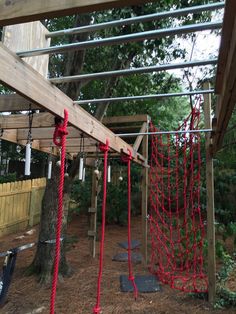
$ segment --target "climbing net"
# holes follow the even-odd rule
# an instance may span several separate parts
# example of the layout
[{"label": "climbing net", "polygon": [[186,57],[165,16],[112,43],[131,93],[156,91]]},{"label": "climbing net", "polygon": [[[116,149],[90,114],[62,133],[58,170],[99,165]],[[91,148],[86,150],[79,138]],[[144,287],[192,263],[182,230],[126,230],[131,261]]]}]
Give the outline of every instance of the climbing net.
[{"label": "climbing net", "polygon": [[[208,284],[206,276],[204,272],[203,257],[204,231],[204,225],[201,212],[200,197],[201,171],[200,133],[176,133],[170,134],[152,135],[151,142],[150,195],[150,211],[149,216],[151,240],[151,264],[150,268],[151,272],[156,274],[163,283],[167,283],[173,288],[188,292],[206,292]],[[190,115],[184,120],[183,124],[179,127],[178,131],[182,131],[195,130],[199,129],[200,117],[200,99],[198,99]],[[158,132],[157,128],[151,123],[150,132]]]}]

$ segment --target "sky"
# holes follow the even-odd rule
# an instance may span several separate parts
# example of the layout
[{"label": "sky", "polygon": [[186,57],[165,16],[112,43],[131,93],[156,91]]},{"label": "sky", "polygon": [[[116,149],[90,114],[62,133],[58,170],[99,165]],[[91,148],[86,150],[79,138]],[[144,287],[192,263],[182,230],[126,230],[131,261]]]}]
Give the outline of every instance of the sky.
[{"label": "sky", "polygon": [[[212,32],[208,30],[209,31],[202,31],[196,33],[196,40],[193,48],[193,43],[190,38],[189,40],[181,38],[176,38],[176,45],[180,44],[181,48],[185,48],[187,52],[186,58],[185,60],[181,59],[176,59],[173,63],[181,63],[185,61],[191,61],[189,60],[196,61],[205,60],[218,58],[219,49],[220,45],[220,38],[221,40],[220,34],[216,34],[216,32]],[[197,82],[204,77],[203,73],[201,72],[200,68],[197,67],[189,69],[192,74],[192,79],[194,76],[193,83],[193,88],[197,88]],[[214,13],[212,17],[212,22],[223,21],[223,9]],[[174,74],[182,79],[184,74],[184,70],[174,70],[169,72]],[[185,77],[183,82],[183,86],[186,90],[189,85]],[[210,66],[207,68],[213,68]],[[192,56],[190,55],[192,51]]]}]

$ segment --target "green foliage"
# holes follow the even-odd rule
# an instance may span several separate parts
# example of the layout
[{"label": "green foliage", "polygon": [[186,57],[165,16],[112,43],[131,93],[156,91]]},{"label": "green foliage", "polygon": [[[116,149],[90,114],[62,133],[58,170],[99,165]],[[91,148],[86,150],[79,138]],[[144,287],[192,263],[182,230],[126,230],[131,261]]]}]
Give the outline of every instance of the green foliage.
[{"label": "green foliage", "polygon": [[220,271],[217,275],[217,299],[215,304],[215,308],[223,308],[227,307],[236,306],[236,291],[232,291],[227,288],[226,285],[227,280],[232,272],[236,270],[236,263],[234,259],[229,255],[225,253],[223,255],[223,265]]},{"label": "green foliage", "polygon": [[78,204],[78,207],[71,209],[74,211],[72,212],[83,213],[87,213],[88,209],[91,205],[91,186],[92,182],[91,177],[91,170],[86,168],[86,180],[87,181],[83,182],[77,179],[74,181],[72,189],[71,198],[72,199]]},{"label": "green foliage", "polygon": [[[127,225],[127,179],[126,168],[125,166],[114,161],[112,164],[112,182],[108,183],[107,192],[107,204],[106,219],[107,223],[114,223],[122,225]],[[140,180],[141,176],[140,174],[141,168],[132,164],[131,171],[131,207],[132,215],[140,214],[141,209],[140,186]],[[101,208],[102,194],[100,192],[99,199],[99,208]],[[101,210],[98,210],[98,218],[101,222]],[[123,180],[121,181],[119,180],[119,176],[122,176]]]},{"label": "green foliage", "polygon": [[11,174],[7,174],[3,176],[0,176],[0,184],[5,183],[11,182],[15,182],[17,180],[16,175],[16,173],[9,173]]},{"label": "green foliage", "polygon": [[[112,223],[116,223],[124,226],[127,222],[127,175],[122,170],[121,174],[124,180],[119,181],[118,176],[123,166],[120,166],[116,163],[112,163],[112,182],[107,184],[107,196],[106,217],[106,221],[108,224]],[[75,180],[73,185],[71,197],[78,205],[78,207],[71,209],[75,212],[82,213],[87,213],[88,209],[91,205],[91,183],[92,171],[86,170],[86,182],[82,182],[79,180]],[[141,208],[140,201],[141,203],[140,194],[140,173],[141,169],[136,166],[132,167],[131,175],[132,189],[131,202],[132,214],[135,215],[139,214]],[[101,222],[102,195],[102,189],[98,195],[98,221]],[[102,184],[102,177],[100,180],[100,184]],[[102,165],[99,170],[102,171]]]},{"label": "green foliage", "polygon": [[226,253],[225,252],[225,248],[223,244],[218,240],[217,240],[215,245],[216,255],[219,259],[223,259]]}]

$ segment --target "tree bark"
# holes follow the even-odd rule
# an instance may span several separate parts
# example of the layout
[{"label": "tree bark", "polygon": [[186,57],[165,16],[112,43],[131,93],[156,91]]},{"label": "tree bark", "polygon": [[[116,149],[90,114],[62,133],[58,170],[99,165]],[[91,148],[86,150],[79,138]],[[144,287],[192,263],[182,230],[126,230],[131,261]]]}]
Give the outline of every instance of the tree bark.
[{"label": "tree bark", "polygon": [[[37,247],[37,251],[33,262],[30,268],[30,270],[38,274],[39,274],[39,281],[43,284],[47,284],[51,282],[51,278],[53,271],[53,266],[55,251],[55,243],[46,243],[43,241],[50,240],[55,240],[56,234],[57,213],[58,203],[58,189],[60,174],[60,167],[56,165],[56,161],[54,158],[53,163],[52,179],[48,180],[47,181],[45,192],[42,203],[42,208],[39,231],[39,237]],[[65,240],[66,224],[68,213],[68,208],[69,202],[68,193],[65,193],[63,203],[63,217],[62,234],[63,240],[61,243],[60,272],[63,276],[69,275],[71,271],[66,261],[65,250]]]}]

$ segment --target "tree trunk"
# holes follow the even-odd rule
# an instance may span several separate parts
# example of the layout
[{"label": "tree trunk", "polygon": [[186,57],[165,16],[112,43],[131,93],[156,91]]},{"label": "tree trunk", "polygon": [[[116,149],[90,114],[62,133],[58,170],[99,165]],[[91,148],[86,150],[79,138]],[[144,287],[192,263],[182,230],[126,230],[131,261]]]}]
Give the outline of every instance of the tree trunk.
[{"label": "tree trunk", "polygon": [[[39,231],[39,237],[37,247],[37,251],[33,262],[30,268],[30,270],[38,274],[39,274],[39,280],[42,284],[46,284],[50,283],[53,271],[53,266],[55,251],[55,243],[44,243],[45,240],[55,240],[56,234],[57,213],[58,205],[58,189],[60,174],[60,167],[56,165],[55,159],[52,168],[52,178],[47,181],[45,192],[42,203],[42,208]],[[66,225],[68,213],[69,201],[69,190],[65,191],[64,190],[63,210],[63,216],[62,235],[63,239],[61,243],[60,270],[60,274],[64,276],[70,275],[71,271],[66,261],[65,251]]]}]

